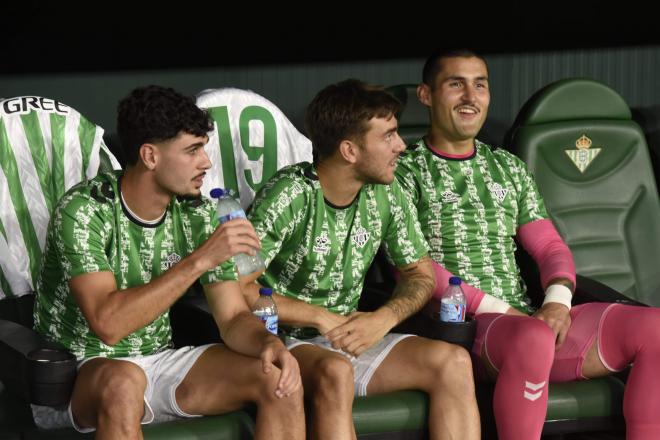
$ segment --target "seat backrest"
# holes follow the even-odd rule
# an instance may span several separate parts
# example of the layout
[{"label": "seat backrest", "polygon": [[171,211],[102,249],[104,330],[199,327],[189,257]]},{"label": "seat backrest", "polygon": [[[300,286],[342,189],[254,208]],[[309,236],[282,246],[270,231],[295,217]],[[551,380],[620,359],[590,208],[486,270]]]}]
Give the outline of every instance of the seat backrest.
[{"label": "seat backrest", "polygon": [[535,177],[553,222],[573,252],[577,272],[601,282],[636,300],[653,305],[660,305],[660,276],[657,268],[660,257],[660,204],[644,135],[639,126],[632,120],[629,108],[621,96],[605,85],[589,79],[565,79],[549,85],[538,92],[523,106],[511,131],[511,150],[526,162]]},{"label": "seat backrest", "polygon": [[641,107],[631,109],[633,120],[638,123],[644,132],[649,149],[651,160],[656,181],[656,186],[660,180],[660,105],[653,105],[655,106]]},{"label": "seat backrest", "polygon": [[103,129],[90,122],[71,107],[51,99],[31,95],[0,100],[0,298],[7,296],[20,296],[33,291],[39,268],[50,216],[59,198],[71,187],[82,180],[94,177],[97,172],[119,168],[119,165],[102,141]]},{"label": "seat backrest", "polygon": [[206,150],[213,167],[208,171],[202,187],[202,193],[208,196],[212,188],[217,187],[232,189],[240,195],[241,204],[245,210],[252,201],[256,192],[276,171],[285,166],[303,161],[312,162],[312,146],[310,141],[298,131],[283,113],[269,100],[251,91],[231,88],[205,90],[197,96],[197,105],[208,110],[214,121],[215,129],[210,135]]}]

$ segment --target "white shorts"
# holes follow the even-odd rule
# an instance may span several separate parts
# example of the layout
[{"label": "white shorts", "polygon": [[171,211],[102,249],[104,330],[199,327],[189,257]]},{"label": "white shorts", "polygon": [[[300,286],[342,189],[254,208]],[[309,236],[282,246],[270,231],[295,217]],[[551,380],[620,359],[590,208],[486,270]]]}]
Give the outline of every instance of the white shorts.
[{"label": "white shorts", "polygon": [[392,333],[386,335],[382,340],[357,357],[352,356],[338,349],[334,349],[329,341],[323,336],[319,336],[304,340],[291,337],[286,337],[285,341],[288,349],[291,350],[299,345],[308,344],[315,345],[325,349],[340,353],[347,357],[352,363],[354,371],[355,396],[367,396],[367,387],[374,373],[395,345],[402,340],[408,337],[415,336],[410,334],[400,334]]},{"label": "white shorts", "polygon": [[[156,423],[183,418],[200,417],[201,415],[188,414],[181,410],[176,401],[175,394],[177,388],[202,353],[215,343],[202,346],[196,347],[190,346],[177,349],[167,349],[154,355],[119,358],[115,359],[131,362],[139,366],[144,372],[147,379],[147,385],[144,395],[144,415],[141,422],[143,424]],[[40,428],[47,429],[71,427],[82,433],[92,432],[96,428],[78,427],[72,416],[70,401],[69,404],[58,407],[31,405],[35,424]],[[90,357],[79,362],[78,369],[85,363],[95,357]]]}]

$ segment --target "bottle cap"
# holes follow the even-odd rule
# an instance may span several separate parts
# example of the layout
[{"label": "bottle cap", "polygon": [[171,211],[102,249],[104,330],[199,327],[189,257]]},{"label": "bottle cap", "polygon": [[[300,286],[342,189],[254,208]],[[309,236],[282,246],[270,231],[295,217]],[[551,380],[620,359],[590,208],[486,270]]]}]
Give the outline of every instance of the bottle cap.
[{"label": "bottle cap", "polygon": [[460,285],[461,283],[462,282],[460,277],[454,276],[452,277],[450,277],[449,282],[450,285]]},{"label": "bottle cap", "polygon": [[210,192],[210,196],[213,198],[219,198],[226,194],[226,192],[224,189],[220,188],[213,188]]},{"label": "bottle cap", "polygon": [[260,295],[271,296],[272,294],[272,289],[267,287],[261,287],[259,290]]}]

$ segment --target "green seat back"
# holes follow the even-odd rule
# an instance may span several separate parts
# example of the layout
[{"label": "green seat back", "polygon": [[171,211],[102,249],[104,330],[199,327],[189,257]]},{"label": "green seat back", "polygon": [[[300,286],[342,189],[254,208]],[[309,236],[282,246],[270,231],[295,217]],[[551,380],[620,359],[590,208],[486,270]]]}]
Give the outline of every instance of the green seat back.
[{"label": "green seat back", "polygon": [[644,135],[639,126],[631,120],[631,113],[626,103],[615,91],[600,83],[589,79],[567,79],[551,84],[535,94],[523,107],[511,131],[510,150],[524,160],[534,175],[552,220],[573,253],[577,272],[601,282],[636,300],[654,305],[660,305],[660,277],[657,269],[660,256],[660,204]]}]

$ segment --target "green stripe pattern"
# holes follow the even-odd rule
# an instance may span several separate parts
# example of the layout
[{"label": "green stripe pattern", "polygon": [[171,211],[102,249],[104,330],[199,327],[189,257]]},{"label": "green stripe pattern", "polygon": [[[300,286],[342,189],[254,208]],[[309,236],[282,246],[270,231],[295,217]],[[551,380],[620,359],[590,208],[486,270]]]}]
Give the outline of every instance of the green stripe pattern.
[{"label": "green stripe pattern", "polygon": [[74,183],[94,177],[99,167],[99,153],[102,152],[102,166],[111,169],[119,168],[117,161],[102,143],[103,129],[90,122],[72,108],[51,99],[27,96],[0,100],[0,186],[0,280],[0,297],[22,295],[33,291],[39,272],[49,218],[57,202]]}]

